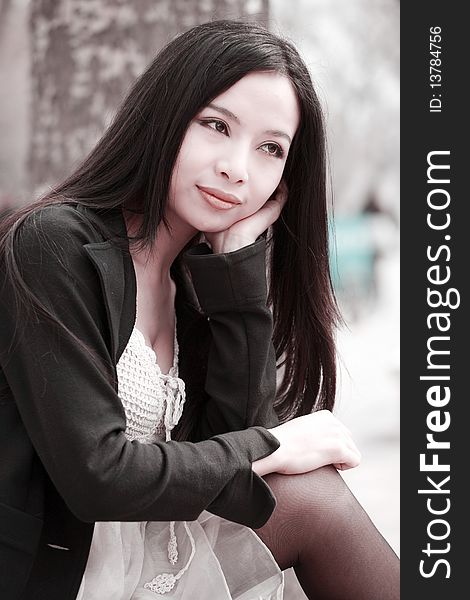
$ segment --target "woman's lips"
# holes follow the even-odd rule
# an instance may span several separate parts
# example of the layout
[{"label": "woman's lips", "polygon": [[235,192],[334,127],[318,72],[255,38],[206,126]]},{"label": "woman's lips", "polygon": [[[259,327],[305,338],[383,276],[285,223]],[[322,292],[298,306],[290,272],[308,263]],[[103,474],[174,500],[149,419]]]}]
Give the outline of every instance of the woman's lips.
[{"label": "woman's lips", "polygon": [[[214,191],[210,188],[205,188],[198,186],[196,186],[200,192],[203,198],[214,208],[221,210],[227,210],[233,208],[242,203],[235,197],[218,191]],[[216,193],[224,195],[225,199],[217,196]]]}]

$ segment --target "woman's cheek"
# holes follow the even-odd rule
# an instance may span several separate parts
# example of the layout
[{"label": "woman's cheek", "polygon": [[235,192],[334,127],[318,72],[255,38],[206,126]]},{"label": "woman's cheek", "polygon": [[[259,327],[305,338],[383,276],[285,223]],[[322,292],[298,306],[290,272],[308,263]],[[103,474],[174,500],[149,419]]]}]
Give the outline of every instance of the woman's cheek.
[{"label": "woman's cheek", "polygon": [[280,181],[280,177],[278,182],[277,178],[274,184],[270,183],[269,187],[264,188],[263,192],[261,197],[262,199],[259,204],[259,208],[261,208],[272,196],[276,190]]},{"label": "woman's cheek", "polygon": [[263,206],[265,202],[261,201],[262,202],[258,202],[248,203],[248,204],[243,212],[243,216],[240,218],[246,218],[254,214]]}]

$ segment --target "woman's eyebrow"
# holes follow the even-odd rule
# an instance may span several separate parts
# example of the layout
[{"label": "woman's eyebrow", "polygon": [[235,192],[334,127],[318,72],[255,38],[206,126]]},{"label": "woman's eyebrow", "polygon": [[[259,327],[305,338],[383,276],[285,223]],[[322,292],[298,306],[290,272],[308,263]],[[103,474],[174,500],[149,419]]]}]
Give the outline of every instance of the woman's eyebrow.
[{"label": "woman's eyebrow", "polygon": [[[229,110],[223,107],[211,103],[206,106],[221,113],[235,121],[236,123],[240,124],[239,118],[233,113]],[[282,131],[278,130],[267,130],[263,132],[263,133],[280,137],[286,138],[291,145],[292,142],[290,136],[286,133]]]},{"label": "woman's eyebrow", "polygon": [[227,109],[223,107],[211,103],[207,105],[207,108],[211,108],[221,113],[230,118],[239,124],[240,124],[240,121],[238,117],[233,113]]},{"label": "woman's eyebrow", "polygon": [[267,130],[263,132],[263,133],[279,137],[281,137],[286,138],[290,145],[292,142],[292,141],[289,135],[282,131],[276,130]]}]

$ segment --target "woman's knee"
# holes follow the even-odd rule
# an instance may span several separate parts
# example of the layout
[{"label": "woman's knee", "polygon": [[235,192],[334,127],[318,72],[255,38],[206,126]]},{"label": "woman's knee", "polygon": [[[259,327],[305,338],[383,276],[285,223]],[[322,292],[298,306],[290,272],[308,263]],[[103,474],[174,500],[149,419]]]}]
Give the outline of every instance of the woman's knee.
[{"label": "woman's knee", "polygon": [[276,510],[283,512],[285,510],[290,514],[305,515],[305,509],[315,509],[319,504],[323,509],[325,504],[346,502],[351,493],[345,482],[335,468],[331,464],[309,472],[292,475],[284,475],[277,473],[272,473],[264,477],[276,498]]},{"label": "woman's knee", "polygon": [[321,527],[327,527],[332,520],[347,518],[352,506],[358,503],[341,476],[331,464],[307,473],[292,475],[285,475],[277,473],[272,473],[264,477],[276,498],[276,507],[270,519],[264,528],[283,530],[288,529],[291,535],[298,536],[307,535],[314,529],[318,531]]},{"label": "woman's knee", "polygon": [[345,496],[346,485],[334,467],[326,466],[311,472],[295,475],[287,475],[272,473],[263,477],[276,498],[276,506],[268,522],[262,527],[254,531],[270,550],[281,568],[285,569],[296,565],[305,542],[305,536],[310,539],[312,535],[317,535],[322,527],[327,527],[337,512],[341,513],[341,498]]}]

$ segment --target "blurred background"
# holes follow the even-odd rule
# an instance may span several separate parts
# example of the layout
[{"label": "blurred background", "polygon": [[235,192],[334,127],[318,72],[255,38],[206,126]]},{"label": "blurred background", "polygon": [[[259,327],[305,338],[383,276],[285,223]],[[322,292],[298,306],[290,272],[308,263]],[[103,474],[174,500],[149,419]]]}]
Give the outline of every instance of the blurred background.
[{"label": "blurred background", "polygon": [[[340,381],[336,414],[351,430],[364,458],[360,466],[342,474],[392,548],[399,553],[399,0],[134,0],[0,0],[0,214],[29,201],[63,176],[87,153],[108,123],[131,83],[144,69],[158,49],[176,33],[213,18],[248,18],[258,20],[275,32],[290,38],[298,48],[310,70],[327,119],[333,204],[331,224],[331,267],[336,292],[346,323],[338,333]],[[286,600],[305,599],[291,570],[286,573]]]}]

